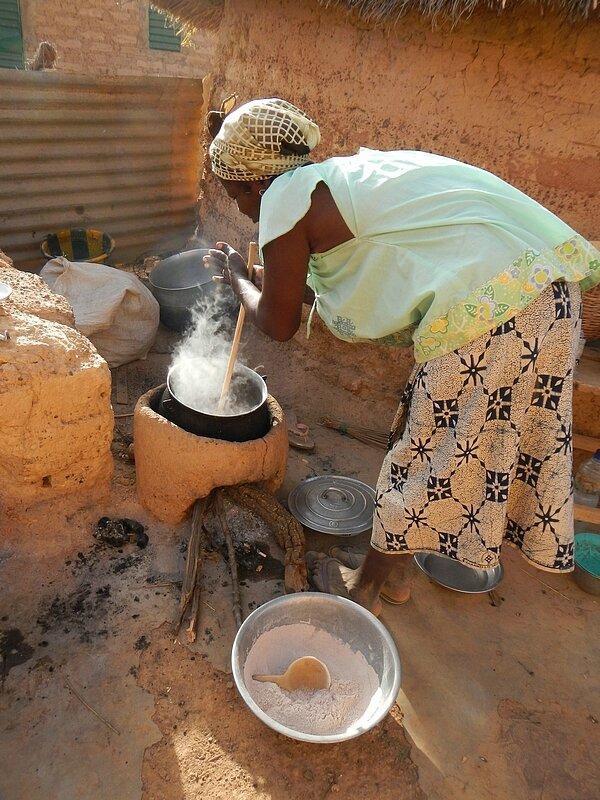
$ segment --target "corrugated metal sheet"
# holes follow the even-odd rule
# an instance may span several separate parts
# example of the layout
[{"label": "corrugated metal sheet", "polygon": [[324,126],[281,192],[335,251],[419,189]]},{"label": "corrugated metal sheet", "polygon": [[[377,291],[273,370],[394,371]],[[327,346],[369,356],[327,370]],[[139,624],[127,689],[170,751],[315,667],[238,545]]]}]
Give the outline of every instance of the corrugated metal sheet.
[{"label": "corrugated metal sheet", "polygon": [[39,245],[45,234],[69,227],[92,227],[106,231],[117,241],[112,261],[134,259],[191,232],[194,226],[200,159],[200,141],[203,113],[202,80],[155,78],[114,78],[98,79],[47,72],[0,70],[0,246],[21,268],[37,270],[44,264]]}]

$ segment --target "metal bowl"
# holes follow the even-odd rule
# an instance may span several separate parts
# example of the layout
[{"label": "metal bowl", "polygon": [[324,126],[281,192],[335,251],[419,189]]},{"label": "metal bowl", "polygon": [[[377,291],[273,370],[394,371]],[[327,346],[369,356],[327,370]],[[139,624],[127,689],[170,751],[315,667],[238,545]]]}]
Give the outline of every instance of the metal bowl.
[{"label": "metal bowl", "polygon": [[574,558],[575,563],[574,574],[574,578],[579,587],[591,594],[600,595],[600,575],[590,569],[590,565],[584,557],[583,547],[592,547],[600,552],[600,534],[596,533],[579,533],[575,535]]},{"label": "metal bowl", "polygon": [[470,567],[463,564],[456,560],[437,553],[420,552],[414,555],[414,560],[422,571],[437,583],[449,589],[464,593],[475,594],[488,592],[496,588],[503,578],[503,568],[501,564],[489,570]]},{"label": "metal bowl", "polygon": [[[400,659],[393,639],[381,622],[367,610],[347,599],[331,595],[313,592],[304,592],[276,598],[259,607],[244,621],[235,638],[232,650],[232,671],[237,688],[248,707],[262,722],[275,731],[296,740],[317,743],[334,743],[355,738],[378,724],[388,713],[395,701],[400,687],[401,673]],[[248,654],[259,637],[270,630],[298,623],[307,623],[325,631],[347,644],[355,651],[360,651],[377,675],[378,688],[372,698],[367,711],[344,731],[329,735],[318,735],[290,728],[273,719],[259,707],[251,696],[245,683],[244,668]]]}]

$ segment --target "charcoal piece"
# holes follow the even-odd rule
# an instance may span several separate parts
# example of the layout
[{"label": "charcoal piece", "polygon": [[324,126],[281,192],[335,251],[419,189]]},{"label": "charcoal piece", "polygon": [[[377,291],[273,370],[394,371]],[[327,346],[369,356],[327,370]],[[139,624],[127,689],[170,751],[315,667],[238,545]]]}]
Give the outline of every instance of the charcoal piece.
[{"label": "charcoal piece", "polygon": [[120,521],[128,532],[133,533],[137,535],[144,533],[144,526],[137,521],[129,518],[122,518]]},{"label": "charcoal piece", "polygon": [[120,520],[113,520],[104,516],[97,524],[94,532],[94,536],[99,539],[114,547],[122,547],[129,539],[128,533]]},{"label": "charcoal piece", "polygon": [[136,545],[137,543],[138,548],[142,549],[146,547],[148,543],[149,539],[148,535],[142,530],[142,532],[137,534]]},{"label": "charcoal piece", "polygon": [[127,543],[135,544],[142,549],[147,546],[149,539],[142,524],[135,520],[129,518],[113,519],[106,517],[102,517],[96,524],[94,532],[94,536],[99,539],[114,547],[121,547]]}]

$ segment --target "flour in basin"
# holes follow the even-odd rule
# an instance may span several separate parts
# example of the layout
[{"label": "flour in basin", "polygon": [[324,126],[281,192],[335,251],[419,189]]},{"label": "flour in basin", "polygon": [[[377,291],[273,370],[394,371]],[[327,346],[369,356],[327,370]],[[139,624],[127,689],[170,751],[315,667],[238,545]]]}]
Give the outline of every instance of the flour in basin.
[{"label": "flour in basin", "polygon": [[[296,623],[275,628],[262,634],[250,649],[244,667],[244,682],[254,702],[273,719],[293,730],[316,735],[334,735],[360,725],[361,719],[367,719],[378,703],[381,691],[376,673],[361,652],[355,651],[347,644],[323,630],[306,623]],[[331,688],[316,691],[302,690],[288,692],[271,683],[260,683],[252,679],[253,674],[282,674],[294,659],[307,655],[314,656],[327,665],[331,676]]]}]

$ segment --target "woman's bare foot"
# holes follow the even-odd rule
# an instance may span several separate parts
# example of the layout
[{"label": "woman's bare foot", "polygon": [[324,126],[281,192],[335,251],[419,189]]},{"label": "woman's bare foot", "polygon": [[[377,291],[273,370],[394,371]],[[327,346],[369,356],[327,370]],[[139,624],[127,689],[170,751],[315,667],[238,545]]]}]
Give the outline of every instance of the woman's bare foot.
[{"label": "woman's bare foot", "polygon": [[[398,605],[406,603],[410,598],[410,589],[403,578],[392,573],[381,589],[380,596],[381,599],[390,603]],[[345,545],[332,547],[329,551],[330,556],[345,566],[359,572],[366,558],[366,552],[362,552],[360,548],[353,546],[346,546]],[[403,559],[402,562],[399,561],[395,571],[404,572],[405,563]]]},{"label": "woman's bare foot", "polygon": [[371,611],[376,617],[381,613],[381,604],[378,597],[359,589],[360,570],[355,570],[344,566],[341,562],[322,553],[310,552],[305,554],[310,584],[319,591],[348,598]]}]

